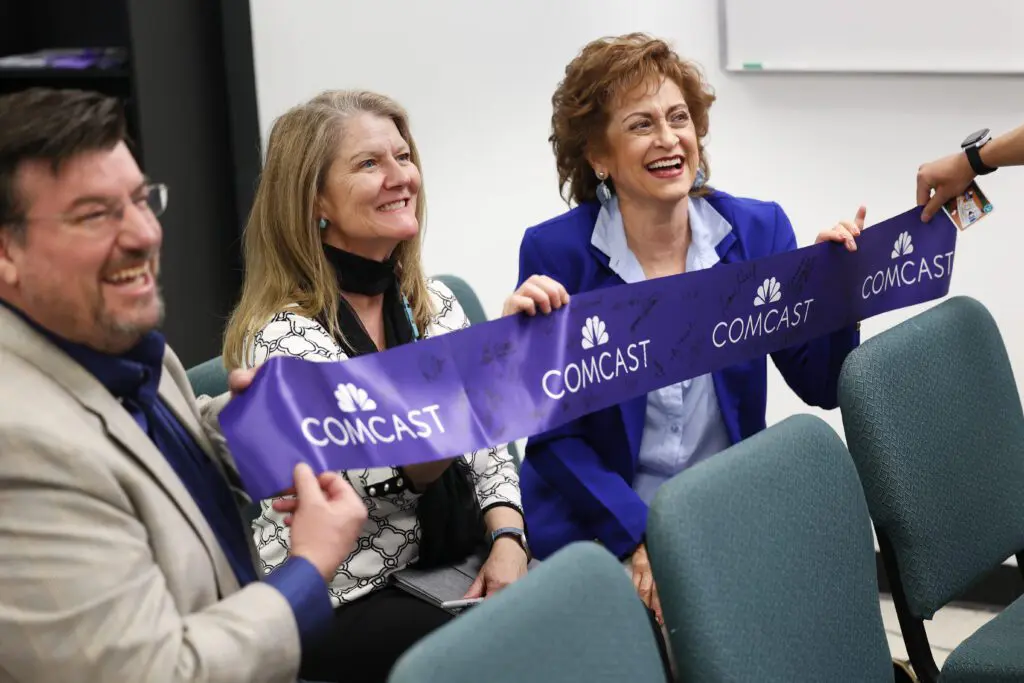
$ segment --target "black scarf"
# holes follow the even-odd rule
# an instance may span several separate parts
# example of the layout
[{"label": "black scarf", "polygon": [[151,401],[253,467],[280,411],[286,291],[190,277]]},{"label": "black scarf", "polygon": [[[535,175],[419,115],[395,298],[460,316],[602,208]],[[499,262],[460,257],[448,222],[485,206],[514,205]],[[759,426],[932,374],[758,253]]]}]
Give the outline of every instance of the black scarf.
[{"label": "black scarf", "polygon": [[[462,561],[478,549],[485,536],[486,529],[468,464],[464,458],[458,456],[437,480],[428,486],[417,501],[417,516],[421,532],[418,567],[424,569],[454,564]],[[397,265],[393,258],[382,262],[374,261],[325,244],[323,251],[336,272],[340,290],[344,292],[369,296],[383,295],[383,317],[386,349],[415,341],[413,326],[407,314],[397,275]],[[377,347],[346,300],[342,296],[338,308],[338,326],[344,336],[350,357],[377,352]]]}]

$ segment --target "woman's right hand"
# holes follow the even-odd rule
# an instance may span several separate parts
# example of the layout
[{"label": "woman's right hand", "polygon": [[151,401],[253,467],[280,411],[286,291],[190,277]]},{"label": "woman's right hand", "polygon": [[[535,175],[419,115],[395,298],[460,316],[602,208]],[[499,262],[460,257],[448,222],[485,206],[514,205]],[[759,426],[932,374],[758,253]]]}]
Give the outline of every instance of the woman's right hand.
[{"label": "woman's right hand", "polygon": [[542,275],[532,275],[510,296],[506,300],[503,307],[502,317],[523,313],[532,316],[536,314],[538,308],[546,314],[569,303],[569,294],[561,284],[549,277]]},{"label": "woman's right hand", "polygon": [[662,610],[645,545],[640,543],[631,558],[631,566],[633,583],[643,603],[654,613],[659,625],[664,625]]}]

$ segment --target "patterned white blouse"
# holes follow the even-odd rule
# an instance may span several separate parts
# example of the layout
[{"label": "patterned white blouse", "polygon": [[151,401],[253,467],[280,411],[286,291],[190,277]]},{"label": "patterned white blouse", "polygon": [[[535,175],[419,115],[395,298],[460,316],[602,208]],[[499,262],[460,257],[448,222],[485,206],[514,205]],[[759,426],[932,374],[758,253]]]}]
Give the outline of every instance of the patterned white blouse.
[{"label": "patterned white blouse", "polygon": [[[338,570],[328,589],[335,607],[351,602],[387,584],[389,574],[407,567],[417,559],[420,533],[416,516],[416,503],[419,495],[409,490],[396,468],[349,470],[342,473],[366,504],[369,514],[354,550]],[[272,356],[290,356],[318,362],[343,361],[347,356],[325,328],[314,320],[286,310],[274,316],[254,337],[247,349],[246,367],[256,367]],[[513,458],[504,445],[469,453],[464,456],[470,465],[480,505],[483,510],[496,505],[509,505],[521,511],[518,471]],[[272,509],[269,499],[260,503],[260,513],[252,525],[264,573],[269,573],[286,559],[289,547],[289,528],[283,524],[283,516]],[[429,337],[468,327],[469,321],[453,293],[441,281],[427,280],[434,315],[423,337]]]}]

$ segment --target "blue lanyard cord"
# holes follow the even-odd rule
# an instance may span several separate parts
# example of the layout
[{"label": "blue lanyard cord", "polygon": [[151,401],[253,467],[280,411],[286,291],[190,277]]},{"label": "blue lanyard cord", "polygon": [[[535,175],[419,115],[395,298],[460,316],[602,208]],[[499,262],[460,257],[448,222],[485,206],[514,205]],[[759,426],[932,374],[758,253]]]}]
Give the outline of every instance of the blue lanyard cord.
[{"label": "blue lanyard cord", "polygon": [[407,297],[403,293],[403,305],[408,319],[412,327],[414,341],[418,341],[420,334],[416,323]]}]

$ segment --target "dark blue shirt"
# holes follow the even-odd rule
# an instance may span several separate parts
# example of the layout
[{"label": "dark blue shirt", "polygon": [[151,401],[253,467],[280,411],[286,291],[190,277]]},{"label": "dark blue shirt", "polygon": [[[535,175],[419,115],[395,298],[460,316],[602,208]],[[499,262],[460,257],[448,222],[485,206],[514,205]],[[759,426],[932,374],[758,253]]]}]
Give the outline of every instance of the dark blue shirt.
[{"label": "dark blue shirt", "polygon": [[[112,356],[60,338],[36,324],[19,311],[8,305],[94,376],[120,402],[167,460],[198,506],[217,538],[241,586],[258,580],[238,505],[227,481],[216,465],[158,395],[166,340],[157,332],[148,333],[133,349],[119,356]],[[266,578],[266,582],[279,590],[291,605],[304,645],[324,631],[332,618],[332,611],[325,581],[313,565],[303,558],[293,556]]]}]

